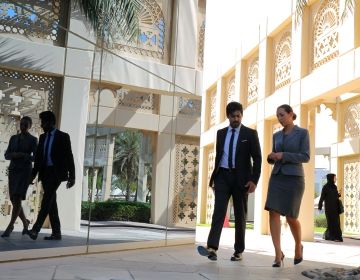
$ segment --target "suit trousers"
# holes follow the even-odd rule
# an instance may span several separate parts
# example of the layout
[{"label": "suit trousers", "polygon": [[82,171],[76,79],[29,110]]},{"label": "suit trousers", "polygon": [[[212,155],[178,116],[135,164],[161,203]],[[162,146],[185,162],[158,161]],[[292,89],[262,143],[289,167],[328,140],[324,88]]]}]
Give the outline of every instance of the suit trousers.
[{"label": "suit trousers", "polygon": [[242,253],[245,248],[245,230],[246,226],[247,204],[248,197],[247,190],[240,180],[241,177],[238,171],[229,171],[220,167],[218,174],[217,172],[214,182],[215,202],[211,227],[207,242],[207,246],[216,250],[218,250],[220,239],[230,197],[232,197],[235,217],[235,239],[234,250],[238,253]]},{"label": "suit trousers", "polygon": [[41,179],[44,192],[39,213],[36,221],[33,228],[36,232],[40,231],[45,220],[48,214],[49,216],[50,223],[52,230],[52,235],[61,235],[61,228],[56,198],[56,192],[61,182],[58,177],[54,168],[50,166],[47,167],[45,167],[44,178]]}]

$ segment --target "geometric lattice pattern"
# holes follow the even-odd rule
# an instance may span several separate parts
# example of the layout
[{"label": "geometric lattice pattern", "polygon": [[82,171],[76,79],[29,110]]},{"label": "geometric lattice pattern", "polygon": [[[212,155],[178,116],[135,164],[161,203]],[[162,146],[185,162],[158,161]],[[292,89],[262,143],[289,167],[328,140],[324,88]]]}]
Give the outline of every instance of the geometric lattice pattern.
[{"label": "geometric lattice pattern", "polygon": [[284,33],[277,45],[275,49],[275,89],[278,89],[282,87],[290,82],[291,70],[291,33],[289,32],[285,32],[287,33]]},{"label": "geometric lattice pattern", "polygon": [[201,100],[191,99],[180,97],[179,96],[178,109],[178,113],[183,116],[196,117],[200,118],[201,114]]},{"label": "geometric lattice pattern", "polygon": [[209,128],[215,125],[216,121],[216,89],[214,89],[209,95],[210,114],[209,119]]},{"label": "geometric lattice pattern", "polygon": [[314,31],[313,62],[313,67],[314,69],[324,64],[329,61],[338,56],[338,33],[337,29],[339,24],[339,7],[338,0],[330,0],[326,1],[322,1],[321,5],[315,17]]},{"label": "geometric lattice pattern", "polygon": [[138,20],[139,22],[139,30],[140,28],[139,36],[130,42],[120,38],[117,38],[113,46],[116,49],[120,51],[124,51],[129,53],[143,56],[147,56],[159,59],[162,59],[164,55],[165,25],[164,17],[161,8],[155,0],[142,0],[141,2],[142,8],[139,14]]},{"label": "geometric lattice pattern", "polygon": [[234,75],[229,78],[231,79],[228,79],[226,87],[226,90],[227,104],[233,101],[235,101],[235,77]]},{"label": "geometric lattice pattern", "polygon": [[349,160],[344,160],[344,231],[347,233],[360,234],[360,154],[357,159]]},{"label": "geometric lattice pattern", "polygon": [[[56,78],[41,75],[37,75],[24,72],[8,70],[0,68],[0,205],[1,213],[0,220],[1,224],[6,224],[10,218],[11,204],[9,200],[8,190],[7,167],[10,162],[4,159],[4,154],[11,136],[17,133],[20,118],[25,115],[30,116],[33,122],[33,125],[30,131],[34,136],[38,137],[42,132],[38,115],[41,111],[48,110],[57,111],[56,93],[56,89],[61,86],[60,81]],[[32,222],[36,216],[38,211],[41,192],[41,188],[39,184],[29,185],[26,201],[22,202],[24,210]]]},{"label": "geometric lattice pattern", "polygon": [[107,144],[106,137],[97,137],[96,140],[96,147],[95,162],[93,165],[94,155],[95,141],[95,137],[86,137],[85,145],[85,149],[84,166],[89,167],[102,167],[106,165],[107,163],[107,148],[108,150]]},{"label": "geometric lattice pattern", "polygon": [[348,106],[345,111],[345,117],[344,121],[345,125],[345,133],[344,137],[347,138],[352,138],[359,137],[360,135],[360,103],[353,103],[349,105]]},{"label": "geometric lattice pattern", "polygon": [[175,173],[175,178],[173,196],[173,224],[177,226],[190,227],[195,227],[196,223],[197,203],[199,164],[199,139],[195,139],[182,137],[177,137],[176,140],[175,150],[176,154]]},{"label": "geometric lattice pattern", "polygon": [[[3,1],[0,4],[0,33],[7,33],[23,35],[29,37],[34,37],[56,42],[63,43],[58,41],[60,36],[62,42],[63,41],[64,33],[59,27],[61,19],[65,23],[68,10],[68,1],[52,0],[41,0],[35,1],[22,0],[18,1]],[[41,14],[41,18],[37,16]]]},{"label": "geometric lattice pattern", "polygon": [[198,68],[201,69],[203,68],[204,50],[205,31],[205,20],[204,20],[200,28],[198,42]]},{"label": "geometric lattice pattern", "polygon": [[258,57],[257,57],[253,59],[249,65],[248,70],[248,92],[247,101],[248,105],[257,101],[258,95],[258,91],[259,73],[259,69],[258,61],[259,63]]},{"label": "geometric lattice pattern", "polygon": [[116,94],[117,102],[118,106],[121,107],[133,110],[135,109],[138,112],[157,113],[159,106],[159,95],[150,93],[137,92],[124,89],[116,90]]},{"label": "geometric lattice pattern", "polygon": [[213,148],[209,150],[207,162],[208,162],[207,175],[207,182],[206,187],[205,185],[207,191],[206,204],[206,224],[211,224],[214,207],[214,202],[215,198],[214,196],[214,192],[212,188],[208,187],[210,180],[211,175],[214,169],[215,163],[215,152]]}]

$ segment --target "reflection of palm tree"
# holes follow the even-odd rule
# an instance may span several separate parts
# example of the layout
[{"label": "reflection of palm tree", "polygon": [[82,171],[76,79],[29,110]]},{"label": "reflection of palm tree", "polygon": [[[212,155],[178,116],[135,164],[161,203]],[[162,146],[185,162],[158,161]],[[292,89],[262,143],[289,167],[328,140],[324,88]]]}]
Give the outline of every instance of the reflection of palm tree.
[{"label": "reflection of palm tree", "polygon": [[113,167],[113,173],[118,177],[125,183],[126,187],[126,201],[128,201],[130,197],[130,193],[134,191],[130,186],[136,187],[137,178],[138,174],[139,158],[141,135],[141,132],[129,131],[124,131],[117,136],[115,140],[114,154]]},{"label": "reflection of palm tree", "polygon": [[93,30],[109,45],[116,38],[120,38],[126,40],[132,40],[138,33],[138,14],[141,8],[142,8],[140,0],[90,0],[75,0],[76,6],[77,4],[85,17],[90,23]]}]

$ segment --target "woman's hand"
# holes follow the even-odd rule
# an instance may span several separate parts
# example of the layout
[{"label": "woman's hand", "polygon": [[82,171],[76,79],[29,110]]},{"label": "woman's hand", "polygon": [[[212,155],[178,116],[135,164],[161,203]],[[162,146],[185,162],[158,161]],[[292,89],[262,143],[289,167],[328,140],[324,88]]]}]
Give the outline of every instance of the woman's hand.
[{"label": "woman's hand", "polygon": [[14,152],[12,153],[11,154],[11,158],[14,159],[19,159],[23,157],[24,155],[24,153],[18,152]]},{"label": "woman's hand", "polygon": [[273,152],[269,154],[268,157],[270,160],[274,161],[278,161],[282,160],[283,156],[283,154],[284,153],[280,152],[275,153]]}]

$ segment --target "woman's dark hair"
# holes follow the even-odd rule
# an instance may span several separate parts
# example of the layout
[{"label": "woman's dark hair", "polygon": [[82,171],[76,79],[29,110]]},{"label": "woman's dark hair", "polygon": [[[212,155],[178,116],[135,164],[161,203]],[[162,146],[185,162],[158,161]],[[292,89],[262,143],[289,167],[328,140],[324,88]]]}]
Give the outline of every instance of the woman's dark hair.
[{"label": "woman's dark hair", "polygon": [[287,104],[282,104],[284,105],[281,105],[277,108],[280,109],[280,108],[285,110],[288,114],[291,113],[293,113],[293,120],[296,120],[297,116],[294,112],[291,106]]},{"label": "woman's dark hair", "polygon": [[26,120],[29,124],[29,128],[33,127],[32,126],[32,120],[29,116],[25,116],[23,117],[22,117],[20,121],[22,120]]},{"label": "woman's dark hair", "polygon": [[336,174],[330,173],[326,175],[327,181],[329,183],[333,184],[334,183],[334,179],[336,176]]},{"label": "woman's dark hair", "polygon": [[53,125],[57,124],[56,123],[56,119],[55,114],[51,111],[44,111],[39,114],[39,118],[44,121],[48,121],[49,122]]},{"label": "woman's dark hair", "polygon": [[233,101],[233,102],[228,103],[228,105],[226,107],[226,116],[228,116],[236,111],[240,111],[241,115],[243,115],[243,107],[241,103]]}]

